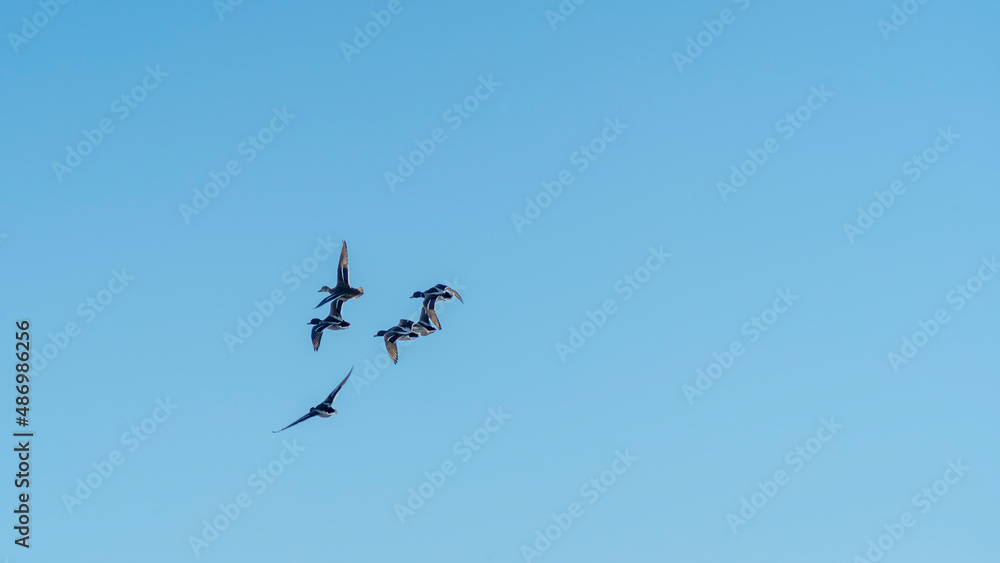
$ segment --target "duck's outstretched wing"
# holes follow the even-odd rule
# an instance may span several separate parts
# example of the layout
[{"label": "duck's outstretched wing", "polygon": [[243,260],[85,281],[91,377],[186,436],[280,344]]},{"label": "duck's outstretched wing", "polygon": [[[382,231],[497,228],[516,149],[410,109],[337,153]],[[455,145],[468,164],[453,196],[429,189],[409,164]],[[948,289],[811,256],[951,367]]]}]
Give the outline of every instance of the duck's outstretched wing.
[{"label": "duck's outstretched wing", "polygon": [[337,284],[338,288],[341,287],[349,286],[348,252],[347,251],[346,241],[342,241],[342,249],[339,260],[337,271]]},{"label": "duck's outstretched wing", "polygon": [[326,297],[315,307],[313,308],[318,308],[331,301],[332,300],[337,299],[339,296],[339,291],[335,291],[337,292],[332,293]]},{"label": "duck's outstretched wing", "polygon": [[387,333],[384,337],[386,349],[389,356],[392,360],[394,364],[398,362],[398,350],[396,340],[398,338],[398,334]]},{"label": "duck's outstretched wing", "polygon": [[460,295],[455,289],[446,286],[445,290],[449,293],[450,293],[455,297],[461,302],[464,304],[464,301]]},{"label": "duck's outstretched wing", "polygon": [[435,308],[436,302],[438,298],[436,295],[432,297],[426,297],[423,302],[422,311],[426,311],[428,318],[440,331],[441,327]]},{"label": "duck's outstretched wing", "polygon": [[281,430],[273,431],[273,433],[277,433],[296,425],[312,417],[316,416],[314,412],[310,411],[309,413],[303,416],[294,422],[283,428]]},{"label": "duck's outstretched wing", "polygon": [[322,323],[313,326],[311,334],[311,338],[314,349],[314,351],[318,351],[320,344],[322,336],[323,331],[326,327],[326,325]]},{"label": "duck's outstretched wing", "polygon": [[419,316],[417,325],[430,325],[430,318],[428,310],[426,307],[422,307]]},{"label": "duck's outstretched wing", "polygon": [[343,321],[342,313],[342,309],[344,300],[337,299],[332,302],[329,316],[336,320]]},{"label": "duck's outstretched wing", "polygon": [[353,370],[353,365],[349,372],[342,381],[328,396],[322,403],[328,406],[331,406],[344,385],[351,374]]}]

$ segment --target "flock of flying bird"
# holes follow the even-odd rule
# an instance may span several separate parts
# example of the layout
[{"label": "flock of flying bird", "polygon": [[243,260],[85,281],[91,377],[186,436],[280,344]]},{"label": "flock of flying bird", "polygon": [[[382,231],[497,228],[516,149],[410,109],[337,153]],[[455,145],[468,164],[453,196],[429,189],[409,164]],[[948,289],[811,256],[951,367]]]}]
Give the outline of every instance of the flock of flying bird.
[{"label": "flock of flying bird", "polygon": [[[464,303],[458,292],[444,284],[438,284],[427,290],[414,292],[411,298],[423,298],[422,306],[417,322],[403,318],[395,325],[386,330],[380,330],[374,336],[383,338],[388,354],[395,364],[398,360],[397,341],[414,339],[431,334],[442,328],[435,309],[436,302],[455,298]],[[364,294],[363,287],[351,288],[349,280],[348,258],[346,241],[343,241],[342,249],[337,269],[337,283],[333,288],[324,285],[319,291],[329,293],[315,308],[330,302],[330,314],[324,319],[313,318],[308,324],[312,325],[311,338],[314,350],[318,351],[324,330],[345,330],[351,325],[342,317],[342,308],[345,301],[358,298]],[[353,371],[353,366],[341,383],[318,405],[310,409],[308,413],[284,428],[273,432],[277,433],[315,416],[326,418],[338,413],[331,405]]]}]

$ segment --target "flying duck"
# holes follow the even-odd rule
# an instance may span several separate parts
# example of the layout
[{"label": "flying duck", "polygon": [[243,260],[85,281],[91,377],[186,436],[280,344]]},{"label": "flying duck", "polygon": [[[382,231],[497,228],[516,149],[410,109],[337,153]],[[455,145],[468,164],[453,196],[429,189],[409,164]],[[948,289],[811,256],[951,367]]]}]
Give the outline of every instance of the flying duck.
[{"label": "flying duck", "polygon": [[308,413],[284,428],[272,432],[277,433],[298,424],[303,421],[315,416],[326,418],[338,413],[332,406],[334,401],[353,370],[353,366],[344,379],[330,394],[324,401],[315,407],[311,408]]},{"label": "flying duck", "polygon": [[362,287],[354,288],[350,286],[349,280],[348,257],[346,241],[342,241],[342,249],[337,270],[337,284],[332,288],[324,285],[319,291],[322,292],[328,292],[330,295],[322,300],[315,308],[317,308],[333,300],[339,300],[356,299],[365,293]]},{"label": "flying duck", "polygon": [[331,303],[331,312],[325,319],[321,320],[316,317],[306,324],[314,325],[311,334],[311,339],[315,351],[319,348],[322,335],[324,329],[335,330],[342,330],[348,328],[351,324],[342,318],[341,313],[344,300],[336,300]]},{"label": "flying duck", "polygon": [[463,299],[457,291],[444,284],[437,284],[428,290],[421,292],[415,292],[410,298],[423,298],[423,310],[427,311],[429,319],[438,329],[442,328],[435,310],[435,305],[438,300],[444,301],[452,299],[454,297],[464,304]]},{"label": "flying duck", "polygon": [[398,360],[398,351],[396,342],[399,340],[411,340],[416,338],[420,335],[412,330],[413,325],[413,321],[405,319],[401,319],[397,325],[387,330],[380,330],[373,336],[378,337],[383,337],[388,354],[395,364]]}]

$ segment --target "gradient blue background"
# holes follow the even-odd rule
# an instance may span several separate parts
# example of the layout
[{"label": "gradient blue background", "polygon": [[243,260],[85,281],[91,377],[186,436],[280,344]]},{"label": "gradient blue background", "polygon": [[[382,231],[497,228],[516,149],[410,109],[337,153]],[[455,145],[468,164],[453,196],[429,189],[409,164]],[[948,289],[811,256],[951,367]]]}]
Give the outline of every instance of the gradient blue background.
[{"label": "gradient blue background", "polygon": [[[385,2],[272,4],[247,0],[221,21],[209,0],[108,6],[72,1],[17,52],[0,47],[4,120],[0,133],[3,348],[14,349],[13,321],[30,318],[34,354],[70,321],[83,332],[31,379],[31,550],[13,545],[14,439],[3,456],[6,554],[11,561],[525,561],[520,549],[572,502],[583,502],[585,514],[543,554],[541,561],[848,562],[912,505],[910,500],[958,458],[972,469],[881,561],[989,562],[998,560],[997,326],[1000,279],[991,282],[960,312],[945,301],[949,291],[977,272],[981,257],[998,253],[998,6],[990,1],[928,2],[886,42],[876,23],[891,16],[892,3],[752,2],[744,12],[734,3],[586,2],[553,31],[544,14],[558,2],[412,2],[349,64],[340,50]],[[271,435],[320,401],[354,365],[354,380],[385,350],[371,334],[417,312],[409,295],[441,281],[457,285],[466,301],[441,307],[442,332],[400,349],[401,360],[360,391],[349,383],[335,404],[341,414]],[[351,329],[328,335],[313,353],[306,324],[335,270],[329,259],[294,292],[282,275],[312,254],[318,237],[349,241],[352,281],[367,293],[343,308]],[[714,185],[774,132],[774,123],[824,84],[835,95],[726,203]],[[801,298],[692,406],[680,390],[724,348],[787,287]],[[831,416],[845,428],[735,535],[725,520],[740,504]],[[898,177],[910,188],[870,230],[850,244],[841,226]],[[897,374],[885,357],[940,307],[953,319]],[[458,472],[402,526],[392,508],[446,460],[457,461]],[[449,137],[405,183],[390,191],[382,175],[439,126]],[[204,211],[186,223],[177,208],[233,158],[244,170]],[[253,503],[197,558],[187,542],[227,503],[247,491]],[[510,218],[564,168],[577,180],[520,234]],[[962,136],[918,182],[906,181],[900,166],[949,126]],[[681,73],[670,57],[726,7],[737,19]],[[105,117],[116,129],[60,183],[50,167]],[[569,157],[616,116],[629,127],[588,170],[577,174]],[[166,397],[180,406],[138,450],[129,454],[118,438]],[[126,461],[70,514],[61,499],[116,448]],[[276,289],[286,301],[232,354],[222,338]],[[578,490],[626,449],[640,458],[595,504],[587,504]],[[285,106],[296,117],[253,162],[244,163],[237,147]],[[564,363],[555,347],[609,298],[619,310]],[[170,74],[125,121],[109,109],[114,99],[139,84],[149,64]],[[489,74],[501,85],[457,131],[441,115]],[[464,464],[452,447],[500,406],[512,417]],[[294,439],[306,450],[259,496],[246,480]],[[627,300],[614,287],[661,245],[673,257]],[[77,310],[121,268],[136,279],[90,322]],[[0,8],[4,37],[40,8],[20,0]],[[14,432],[12,376],[0,398]]]}]

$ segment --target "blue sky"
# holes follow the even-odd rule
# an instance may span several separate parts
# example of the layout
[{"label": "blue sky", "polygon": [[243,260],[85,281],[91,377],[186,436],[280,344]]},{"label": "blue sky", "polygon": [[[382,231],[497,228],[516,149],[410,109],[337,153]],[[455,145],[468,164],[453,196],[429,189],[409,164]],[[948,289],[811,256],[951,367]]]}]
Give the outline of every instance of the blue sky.
[{"label": "blue sky", "polygon": [[[996,140],[1000,83],[994,3],[896,2],[807,4],[792,2],[637,3],[573,2],[295,4],[184,2],[120,6],[18,0],[2,6],[4,127],[0,131],[4,203],[0,211],[4,346],[14,348],[14,321],[30,319],[30,551],[18,546],[9,511],[4,555],[11,561],[512,561],[885,562],[995,561],[998,453],[996,438],[998,269]],[[409,294],[446,282],[466,298],[439,307],[443,330],[400,347],[400,363],[391,366],[376,332],[419,310]],[[319,286],[333,283],[339,241],[348,241],[352,282],[366,293],[343,307],[351,329],[327,333],[317,353],[308,338]],[[353,366],[354,372],[337,401],[338,415],[272,434],[322,400]],[[14,474],[17,441],[11,436],[6,468]],[[7,481],[7,507],[23,491]],[[2,401],[13,410],[13,382]]]}]

